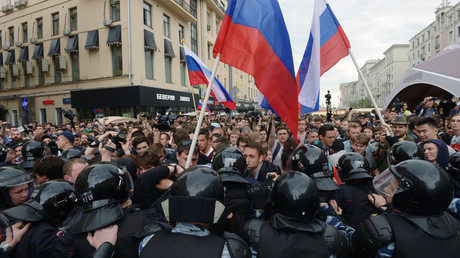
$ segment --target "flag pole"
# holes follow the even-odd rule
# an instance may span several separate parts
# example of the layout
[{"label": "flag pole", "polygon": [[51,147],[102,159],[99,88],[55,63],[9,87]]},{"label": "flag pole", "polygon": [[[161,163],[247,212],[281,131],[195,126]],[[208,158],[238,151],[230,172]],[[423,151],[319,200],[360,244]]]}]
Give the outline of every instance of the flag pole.
[{"label": "flag pole", "polygon": [[352,51],[350,47],[348,50],[350,55],[357,70],[359,75],[363,81],[367,92],[375,109],[377,116],[378,114],[379,119],[383,125],[385,123],[380,111],[373,96],[372,95],[366,80],[363,75],[354,56]]},{"label": "flag pole", "polygon": [[198,118],[198,114],[196,106],[197,102],[196,104],[193,90],[193,86],[192,85],[189,89],[191,93],[193,101],[193,104],[195,112],[196,118]]},{"label": "flag pole", "polygon": [[191,160],[196,146],[198,136],[203,120],[204,116],[206,112],[207,105],[215,78],[220,58],[220,53],[218,53],[216,58],[215,61],[214,67],[212,71],[211,77],[209,80],[208,87],[207,85],[206,91],[205,98],[202,104],[202,107],[197,125],[195,131],[192,142],[187,159],[185,167],[186,169],[190,167]]}]

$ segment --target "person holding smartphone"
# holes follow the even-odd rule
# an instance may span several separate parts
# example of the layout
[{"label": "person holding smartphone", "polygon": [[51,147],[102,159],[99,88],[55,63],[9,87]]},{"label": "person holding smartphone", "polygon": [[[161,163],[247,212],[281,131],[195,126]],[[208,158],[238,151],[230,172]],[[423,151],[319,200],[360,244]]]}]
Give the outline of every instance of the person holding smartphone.
[{"label": "person holding smartphone", "polygon": [[428,96],[423,101],[418,104],[416,108],[416,112],[417,116],[421,117],[425,117],[428,115],[432,114],[436,114],[437,112],[433,105],[435,100],[437,100],[437,98],[436,97]]}]

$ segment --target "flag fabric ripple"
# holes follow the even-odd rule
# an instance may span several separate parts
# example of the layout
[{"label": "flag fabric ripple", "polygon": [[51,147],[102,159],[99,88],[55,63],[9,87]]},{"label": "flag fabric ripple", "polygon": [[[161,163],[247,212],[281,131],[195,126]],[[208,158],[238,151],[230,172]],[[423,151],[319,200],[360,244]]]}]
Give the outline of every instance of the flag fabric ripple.
[{"label": "flag fabric ripple", "polygon": [[320,84],[320,76],[333,67],[336,63],[349,54],[348,49],[350,48],[350,44],[341,26],[332,11],[328,3],[324,0],[315,0],[312,25],[306,50],[303,57],[297,76],[300,85],[299,102],[301,105],[301,114],[319,110]]},{"label": "flag fabric ripple", "polygon": [[298,96],[299,88],[296,82],[290,40],[279,4],[277,0],[230,0],[213,50],[214,58],[220,53],[221,61],[237,68],[253,76],[257,87],[262,93],[276,112],[284,121],[296,138],[298,127]]},{"label": "flag fabric ripple", "polygon": [[[191,50],[184,45],[185,52],[188,71],[191,86],[203,84],[208,85],[212,73],[202,61]],[[234,110],[236,106],[235,102],[225,88],[216,77],[212,86],[211,94],[216,100],[232,110]]]}]

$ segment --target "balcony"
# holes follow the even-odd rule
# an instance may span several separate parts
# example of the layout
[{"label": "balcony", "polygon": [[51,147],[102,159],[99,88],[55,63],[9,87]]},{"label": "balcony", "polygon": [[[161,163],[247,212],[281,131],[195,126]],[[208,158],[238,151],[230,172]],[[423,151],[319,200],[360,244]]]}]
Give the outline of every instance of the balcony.
[{"label": "balcony", "polygon": [[226,10],[224,6],[217,0],[206,0],[207,6],[215,12],[217,17],[222,18],[223,18]]},{"label": "balcony", "polygon": [[177,13],[180,17],[184,18],[187,22],[192,22],[196,21],[197,12],[184,0],[160,0],[173,11]]}]

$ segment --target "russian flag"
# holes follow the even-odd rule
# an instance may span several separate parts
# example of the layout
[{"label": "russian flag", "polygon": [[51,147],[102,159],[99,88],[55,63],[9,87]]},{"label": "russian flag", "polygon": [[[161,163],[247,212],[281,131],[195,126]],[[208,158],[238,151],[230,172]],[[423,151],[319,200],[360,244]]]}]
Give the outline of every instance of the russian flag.
[{"label": "russian flag", "polygon": [[290,41],[282,13],[277,0],[230,0],[213,50],[214,58],[220,53],[220,60],[253,76],[258,89],[265,97],[276,112],[284,121],[296,138],[298,127],[298,98],[299,88],[296,81]]},{"label": "russian flag", "polygon": [[[184,45],[185,52],[188,71],[190,83],[192,85],[209,84],[209,80],[212,74],[212,73],[202,61],[189,49]],[[216,77],[212,86],[211,95],[218,101],[224,105],[232,110],[234,110],[236,106],[235,102],[225,88],[220,82]]]},{"label": "russian flag", "polygon": [[351,48],[349,41],[332,11],[328,3],[324,0],[315,0],[313,17],[311,30],[306,50],[303,57],[297,76],[300,87],[299,102],[301,105],[301,113],[307,113],[319,110],[320,86],[320,76],[326,72],[344,57],[349,54],[348,49]]},{"label": "russian flag", "polygon": [[[201,110],[202,108],[202,100],[200,100],[198,104],[198,110]],[[206,110],[207,112],[211,112],[208,106],[207,105]]]}]

